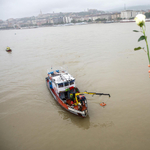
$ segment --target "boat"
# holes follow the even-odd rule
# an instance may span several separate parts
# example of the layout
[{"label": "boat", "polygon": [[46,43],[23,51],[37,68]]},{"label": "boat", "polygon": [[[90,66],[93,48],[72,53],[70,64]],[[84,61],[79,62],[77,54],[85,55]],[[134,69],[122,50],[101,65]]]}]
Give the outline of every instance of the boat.
[{"label": "boat", "polygon": [[7,47],[6,50],[7,52],[11,52],[13,50],[9,47]]},{"label": "boat", "polygon": [[63,69],[59,70],[57,70],[49,72],[48,70],[47,75],[49,75],[45,78],[46,80],[46,84],[49,90],[54,98],[58,103],[61,106],[66,110],[78,116],[80,116],[84,118],[88,115],[88,107],[87,100],[85,96],[85,94],[98,95],[108,95],[110,98],[110,94],[99,93],[91,92],[80,92],[78,88],[76,87],[75,82],[75,78],[65,70]]}]

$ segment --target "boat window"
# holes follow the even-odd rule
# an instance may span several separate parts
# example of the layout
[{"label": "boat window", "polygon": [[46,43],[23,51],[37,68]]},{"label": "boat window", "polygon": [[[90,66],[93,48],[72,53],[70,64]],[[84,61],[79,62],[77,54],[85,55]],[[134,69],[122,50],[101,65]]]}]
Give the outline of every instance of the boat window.
[{"label": "boat window", "polygon": [[68,86],[69,84],[69,82],[65,82],[65,86]]},{"label": "boat window", "polygon": [[65,93],[63,92],[61,93],[60,94],[60,98],[63,100],[65,100]]},{"label": "boat window", "polygon": [[70,85],[74,84],[74,80],[72,80],[71,82],[70,80]]},{"label": "boat window", "polygon": [[63,87],[63,83],[61,83],[59,84],[58,85],[59,88]]}]

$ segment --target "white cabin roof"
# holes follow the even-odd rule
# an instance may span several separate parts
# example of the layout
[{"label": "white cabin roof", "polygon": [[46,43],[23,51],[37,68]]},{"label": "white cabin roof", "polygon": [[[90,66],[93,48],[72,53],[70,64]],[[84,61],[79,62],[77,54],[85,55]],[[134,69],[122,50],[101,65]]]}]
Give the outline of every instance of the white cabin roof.
[{"label": "white cabin roof", "polygon": [[53,81],[58,84],[61,83],[67,82],[73,80],[75,80],[74,76],[73,78],[69,73],[55,73],[54,76],[52,76]]}]

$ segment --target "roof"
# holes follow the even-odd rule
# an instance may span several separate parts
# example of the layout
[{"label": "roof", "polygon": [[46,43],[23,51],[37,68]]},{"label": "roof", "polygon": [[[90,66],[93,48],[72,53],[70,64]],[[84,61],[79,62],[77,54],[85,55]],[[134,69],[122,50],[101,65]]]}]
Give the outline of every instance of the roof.
[{"label": "roof", "polygon": [[59,83],[61,83],[71,81],[76,79],[73,77],[68,73],[57,73],[53,75],[52,78],[54,81],[54,82],[58,84]]}]

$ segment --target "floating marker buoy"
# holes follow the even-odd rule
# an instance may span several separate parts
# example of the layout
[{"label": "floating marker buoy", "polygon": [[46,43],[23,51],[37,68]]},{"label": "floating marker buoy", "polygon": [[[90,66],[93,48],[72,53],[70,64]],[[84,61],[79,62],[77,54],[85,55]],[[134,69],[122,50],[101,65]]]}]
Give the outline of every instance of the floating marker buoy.
[{"label": "floating marker buoy", "polygon": [[107,105],[103,102],[99,105],[104,106],[105,106]]}]

